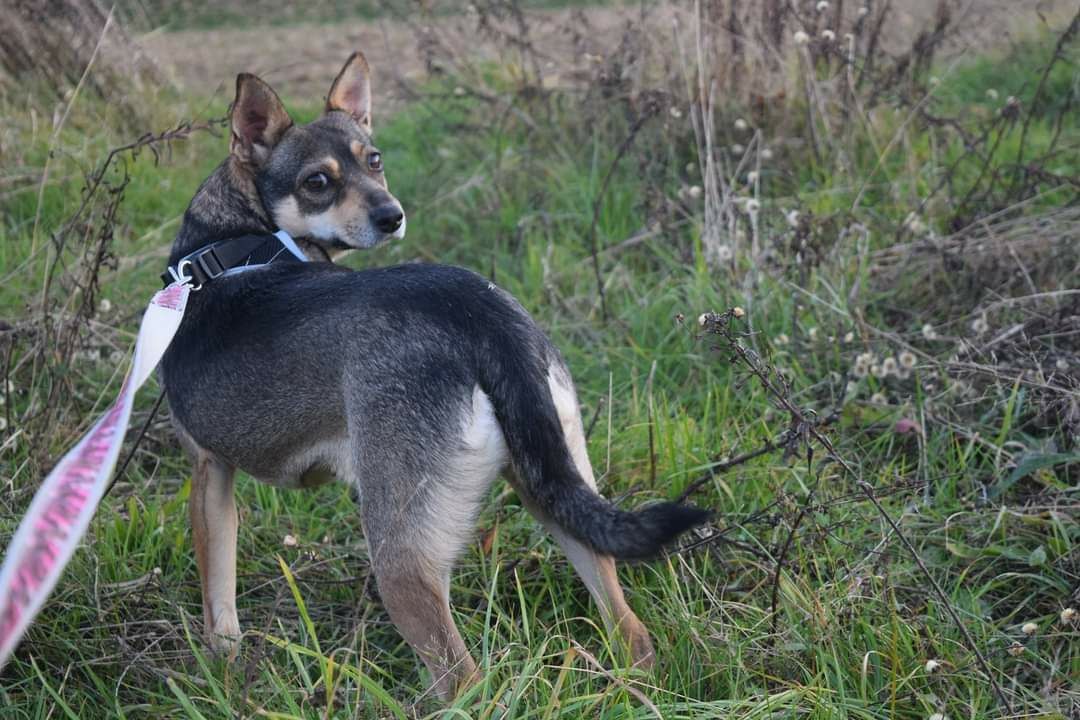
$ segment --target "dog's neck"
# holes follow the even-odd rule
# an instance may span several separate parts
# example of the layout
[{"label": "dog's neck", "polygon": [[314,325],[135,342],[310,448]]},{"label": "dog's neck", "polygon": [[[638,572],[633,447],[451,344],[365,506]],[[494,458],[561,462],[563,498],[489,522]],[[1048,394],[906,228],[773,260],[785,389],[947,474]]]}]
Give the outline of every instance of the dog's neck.
[{"label": "dog's neck", "polygon": [[266,213],[254,183],[249,174],[238,167],[238,161],[231,155],[204,181],[195,194],[185,213],[180,229],[171,248],[169,264],[174,264],[181,258],[211,243],[243,235],[273,232],[277,229]]}]

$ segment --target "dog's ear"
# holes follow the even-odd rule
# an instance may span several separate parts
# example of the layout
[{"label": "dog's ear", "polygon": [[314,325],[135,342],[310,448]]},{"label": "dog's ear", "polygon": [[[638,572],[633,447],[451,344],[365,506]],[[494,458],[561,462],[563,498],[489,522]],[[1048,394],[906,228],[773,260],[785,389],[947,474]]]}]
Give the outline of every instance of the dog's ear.
[{"label": "dog's ear", "polygon": [[349,113],[367,133],[371,131],[371,95],[369,66],[362,52],[356,51],[349,58],[333,83],[329,92],[326,105],[326,112],[337,110]]},{"label": "dog's ear", "polygon": [[236,96],[230,110],[231,128],[230,152],[246,163],[260,165],[269,157],[270,152],[293,123],[279,98],[271,87],[254,75],[243,73],[237,76]]}]

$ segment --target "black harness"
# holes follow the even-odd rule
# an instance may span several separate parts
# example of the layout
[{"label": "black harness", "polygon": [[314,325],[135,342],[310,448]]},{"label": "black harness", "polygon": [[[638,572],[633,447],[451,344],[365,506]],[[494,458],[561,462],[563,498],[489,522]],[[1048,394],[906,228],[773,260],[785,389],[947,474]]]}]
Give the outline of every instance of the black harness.
[{"label": "black harness", "polygon": [[198,290],[206,283],[224,275],[231,270],[264,265],[274,262],[307,262],[306,258],[289,235],[283,231],[273,234],[250,234],[224,240],[207,245],[183,257],[173,266],[169,266],[160,276],[166,287],[174,283],[189,284],[193,290]]}]

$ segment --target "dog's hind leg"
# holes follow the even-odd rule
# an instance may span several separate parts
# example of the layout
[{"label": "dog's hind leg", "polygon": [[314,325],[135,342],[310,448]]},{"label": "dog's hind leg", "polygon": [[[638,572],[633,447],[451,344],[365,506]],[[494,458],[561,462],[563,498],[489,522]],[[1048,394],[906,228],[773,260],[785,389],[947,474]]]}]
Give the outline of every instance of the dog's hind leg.
[{"label": "dog's hind leg", "polygon": [[236,568],[237,514],[233,489],[234,469],[192,443],[189,447],[194,467],[189,505],[193,541],[202,589],[205,634],[208,642],[213,649],[231,659],[235,656],[240,634],[239,623],[236,610]]},{"label": "dog's hind leg", "polygon": [[[462,420],[462,435],[415,432],[415,438],[424,433],[426,442],[414,444],[407,456],[394,457],[394,449],[370,450],[362,454],[357,467],[365,533],[379,593],[392,621],[430,670],[433,692],[445,699],[452,698],[476,679],[477,668],[452,618],[449,602],[450,576],[457,557],[474,535],[476,514],[507,457],[505,444],[487,396],[477,388],[473,391],[471,406],[446,411],[451,427],[458,415]],[[360,432],[370,436],[379,434],[369,427]]]},{"label": "dog's hind leg", "polygon": [[[629,652],[632,665],[649,669],[655,662],[654,650],[648,631],[627,603],[618,580],[614,558],[596,552],[572,536],[554,522],[532,503],[519,486],[518,491],[526,506],[554,537],[583,581],[598,607],[610,635],[621,638]],[[549,370],[548,382],[568,447],[577,470],[589,486],[595,491],[596,484],[587,450],[576,393],[565,369],[553,364]]]}]

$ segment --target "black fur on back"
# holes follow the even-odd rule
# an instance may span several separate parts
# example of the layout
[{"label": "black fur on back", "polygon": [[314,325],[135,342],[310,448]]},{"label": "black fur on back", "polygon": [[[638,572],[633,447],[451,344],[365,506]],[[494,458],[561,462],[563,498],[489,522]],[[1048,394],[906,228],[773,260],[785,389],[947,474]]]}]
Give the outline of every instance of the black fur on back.
[{"label": "black fur on back", "polygon": [[[333,434],[333,427],[347,423],[350,408],[379,408],[378,397],[413,397],[408,416],[372,452],[398,453],[403,464],[419,467],[439,460],[424,439],[449,435],[456,417],[452,408],[477,385],[488,395],[505,438],[522,492],[560,527],[599,552],[622,559],[643,559],[657,554],[663,545],[710,516],[705,510],[671,503],[658,503],[636,511],[621,510],[590,489],[574,465],[548,384],[549,367],[563,364],[556,349],[524,309],[511,296],[471,271],[446,266],[415,264],[359,272],[323,263],[272,265],[215,281],[190,297],[187,314],[161,365],[173,415],[199,445],[255,476],[273,473],[284,457],[313,433]],[[389,418],[377,418],[385,427],[394,422]]]}]

